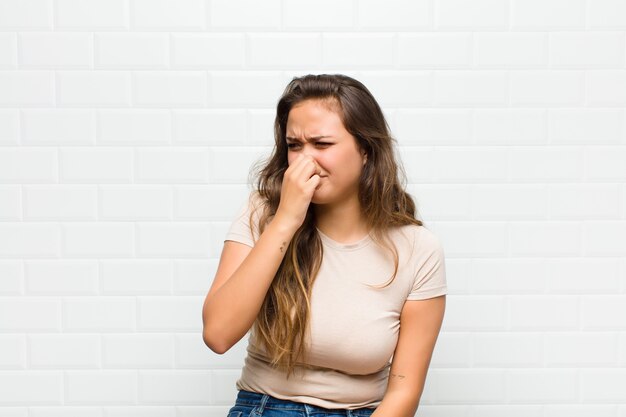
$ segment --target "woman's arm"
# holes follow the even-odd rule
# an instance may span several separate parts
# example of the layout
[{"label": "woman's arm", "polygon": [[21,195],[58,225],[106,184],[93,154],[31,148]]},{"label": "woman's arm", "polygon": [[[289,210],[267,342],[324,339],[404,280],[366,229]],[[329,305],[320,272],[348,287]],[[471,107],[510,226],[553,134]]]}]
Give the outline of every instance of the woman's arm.
[{"label": "woman's arm", "polygon": [[406,300],[401,313],[398,343],[394,352],[387,389],[381,403],[371,417],[413,417],[418,407],[422,393],[435,344],[438,337],[444,316],[446,295],[436,297],[424,300]]},{"label": "woman's arm", "polygon": [[215,278],[205,300],[202,313],[203,323],[203,340],[210,349],[219,354],[225,353],[249,331],[259,312],[268,290],[285,255],[286,249],[298,227],[275,218],[268,224],[253,248],[240,243],[225,242]]}]

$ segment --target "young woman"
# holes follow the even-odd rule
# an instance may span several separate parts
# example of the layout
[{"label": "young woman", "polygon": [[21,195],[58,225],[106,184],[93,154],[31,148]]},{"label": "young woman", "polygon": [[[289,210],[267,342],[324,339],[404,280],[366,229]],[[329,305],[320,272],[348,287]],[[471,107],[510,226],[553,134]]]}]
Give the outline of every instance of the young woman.
[{"label": "young woman", "polygon": [[382,112],[369,90],[360,82],[348,76],[323,74],[294,78],[286,88],[276,107],[274,152],[257,174],[256,186],[240,209],[227,234],[217,271],[203,307],[203,340],[214,353],[225,353],[251,330],[244,367],[236,384],[238,395],[228,417],[266,416],[361,416],[390,417],[413,416],[417,409],[444,314],[446,287],[444,253],[440,240],[415,217],[416,205],[404,188],[405,174],[394,153],[394,142]]}]

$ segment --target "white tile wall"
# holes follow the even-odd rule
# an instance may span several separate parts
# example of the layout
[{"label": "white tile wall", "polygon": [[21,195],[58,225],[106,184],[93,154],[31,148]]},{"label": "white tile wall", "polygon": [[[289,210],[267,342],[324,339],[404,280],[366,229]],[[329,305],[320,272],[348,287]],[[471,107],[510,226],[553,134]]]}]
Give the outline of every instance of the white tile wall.
[{"label": "white tile wall", "polygon": [[223,416],[232,404],[247,341],[243,339],[224,355],[213,354],[201,340],[201,307],[217,266],[224,234],[248,191],[246,183],[251,165],[269,153],[273,144],[273,120],[276,101],[291,77],[308,73],[341,72],[361,79],[379,101],[395,136],[420,217],[444,240],[449,288],[446,316],[417,414],[424,417],[626,417],[626,2],[622,0],[303,0],[0,0],[0,417],[155,417]]}]

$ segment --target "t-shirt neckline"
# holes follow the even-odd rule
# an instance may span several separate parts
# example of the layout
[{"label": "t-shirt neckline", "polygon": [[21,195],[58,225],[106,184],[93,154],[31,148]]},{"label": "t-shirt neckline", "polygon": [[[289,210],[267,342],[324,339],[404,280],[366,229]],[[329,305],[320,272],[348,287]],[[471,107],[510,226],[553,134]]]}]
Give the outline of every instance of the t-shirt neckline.
[{"label": "t-shirt neckline", "polygon": [[316,227],[321,239],[325,243],[329,246],[339,250],[347,251],[356,250],[366,246],[372,241],[370,233],[359,240],[355,242],[349,243],[341,243],[331,238],[325,234],[318,228]]}]

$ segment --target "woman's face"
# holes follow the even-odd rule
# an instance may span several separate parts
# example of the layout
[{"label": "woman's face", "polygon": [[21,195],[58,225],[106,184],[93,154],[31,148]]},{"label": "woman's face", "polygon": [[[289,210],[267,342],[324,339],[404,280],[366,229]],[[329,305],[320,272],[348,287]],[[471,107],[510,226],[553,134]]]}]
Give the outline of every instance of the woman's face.
[{"label": "woman's face", "polygon": [[323,204],[347,199],[358,192],[358,184],[365,158],[363,153],[359,151],[356,140],[344,127],[337,113],[330,110],[317,100],[306,100],[292,107],[289,113],[286,129],[288,152],[288,164],[292,164],[299,154],[311,155],[321,169],[321,181],[312,198],[312,203]]}]

